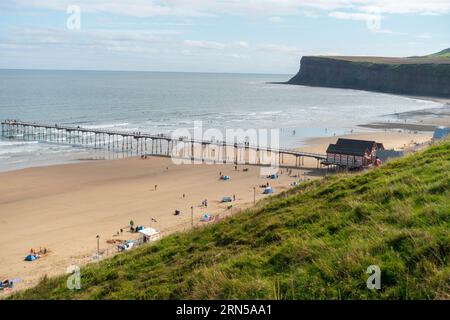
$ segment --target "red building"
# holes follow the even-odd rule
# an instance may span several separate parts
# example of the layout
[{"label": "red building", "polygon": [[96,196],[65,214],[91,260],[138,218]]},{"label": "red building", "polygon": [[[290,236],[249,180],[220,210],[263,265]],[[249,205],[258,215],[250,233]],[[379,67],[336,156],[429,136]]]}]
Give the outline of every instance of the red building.
[{"label": "red building", "polygon": [[377,150],[383,150],[384,148],[382,144],[371,141],[348,139],[339,138],[336,144],[330,144],[326,152],[327,154],[327,159],[321,163],[325,165],[334,165],[351,169],[368,167],[374,165],[376,161],[376,156]]}]

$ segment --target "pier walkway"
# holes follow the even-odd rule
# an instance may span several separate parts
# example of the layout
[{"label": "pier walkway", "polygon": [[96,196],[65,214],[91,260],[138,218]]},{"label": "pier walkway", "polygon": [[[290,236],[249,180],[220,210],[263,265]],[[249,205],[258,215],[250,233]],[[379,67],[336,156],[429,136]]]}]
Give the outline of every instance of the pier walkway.
[{"label": "pier walkway", "polygon": [[[114,152],[118,152],[128,156],[152,156],[157,155],[171,157],[185,158],[203,162],[246,164],[251,164],[265,166],[273,165],[273,158],[277,159],[277,166],[286,167],[300,167],[304,165],[304,158],[312,158],[316,160],[318,168],[326,158],[325,154],[311,153],[279,148],[278,149],[252,145],[248,143],[228,143],[224,141],[207,141],[190,139],[182,137],[172,137],[161,134],[148,134],[140,132],[132,132],[79,127],[55,124],[47,124],[14,120],[3,120],[1,124],[1,137],[8,139],[49,142],[91,148],[108,150]],[[267,158],[272,159],[268,163]]]}]

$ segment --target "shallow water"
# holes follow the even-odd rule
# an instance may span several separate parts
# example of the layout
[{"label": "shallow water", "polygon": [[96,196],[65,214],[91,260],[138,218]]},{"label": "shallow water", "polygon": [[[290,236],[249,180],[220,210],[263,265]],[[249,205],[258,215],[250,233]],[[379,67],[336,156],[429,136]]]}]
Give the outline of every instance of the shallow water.
[{"label": "shallow water", "polygon": [[[300,146],[307,138],[346,133],[358,124],[396,117],[387,115],[408,111],[436,107],[440,104],[392,95],[350,90],[304,87],[269,83],[289,80],[290,75],[215,74],[136,72],[56,71],[0,70],[0,119],[19,119],[29,121],[75,125],[90,128],[98,128],[155,133],[170,133],[179,128],[192,129],[194,121],[202,121],[203,129],[216,128],[224,131],[229,128],[256,129],[280,129],[280,144],[284,147]],[[39,165],[68,162],[87,157],[102,158],[104,155],[80,148],[46,143],[0,140],[0,171]]]}]

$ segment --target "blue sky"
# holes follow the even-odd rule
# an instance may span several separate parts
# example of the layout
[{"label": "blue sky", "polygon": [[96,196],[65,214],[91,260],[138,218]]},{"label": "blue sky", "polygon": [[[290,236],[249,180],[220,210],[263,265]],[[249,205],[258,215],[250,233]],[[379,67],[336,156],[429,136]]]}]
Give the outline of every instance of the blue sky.
[{"label": "blue sky", "polygon": [[27,0],[1,0],[0,5],[0,68],[46,69],[119,70],[219,72],[272,73],[294,74],[298,69],[300,56],[321,54],[346,55],[399,56],[421,55],[434,52],[450,47],[450,0],[215,0]]}]

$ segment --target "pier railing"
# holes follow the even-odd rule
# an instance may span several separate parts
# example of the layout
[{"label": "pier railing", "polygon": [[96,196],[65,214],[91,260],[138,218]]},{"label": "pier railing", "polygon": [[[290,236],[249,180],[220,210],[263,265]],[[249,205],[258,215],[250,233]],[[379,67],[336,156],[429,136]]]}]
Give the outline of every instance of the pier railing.
[{"label": "pier railing", "polygon": [[[8,139],[42,141],[91,148],[108,150],[114,152],[119,152],[128,156],[147,156],[158,155],[162,156],[186,158],[203,162],[221,162],[241,164],[269,165],[263,161],[262,153],[278,156],[278,165],[285,167],[301,167],[304,163],[304,158],[314,158],[317,162],[317,166],[327,157],[323,154],[304,152],[288,149],[257,146],[246,143],[231,143],[223,141],[215,141],[199,140],[181,137],[173,137],[162,134],[153,134],[103,129],[87,128],[76,126],[30,122],[15,120],[3,120],[1,124],[1,137]],[[252,151],[255,155],[255,163],[249,163],[248,155]],[[285,161],[285,157],[289,157],[291,161]]]}]

